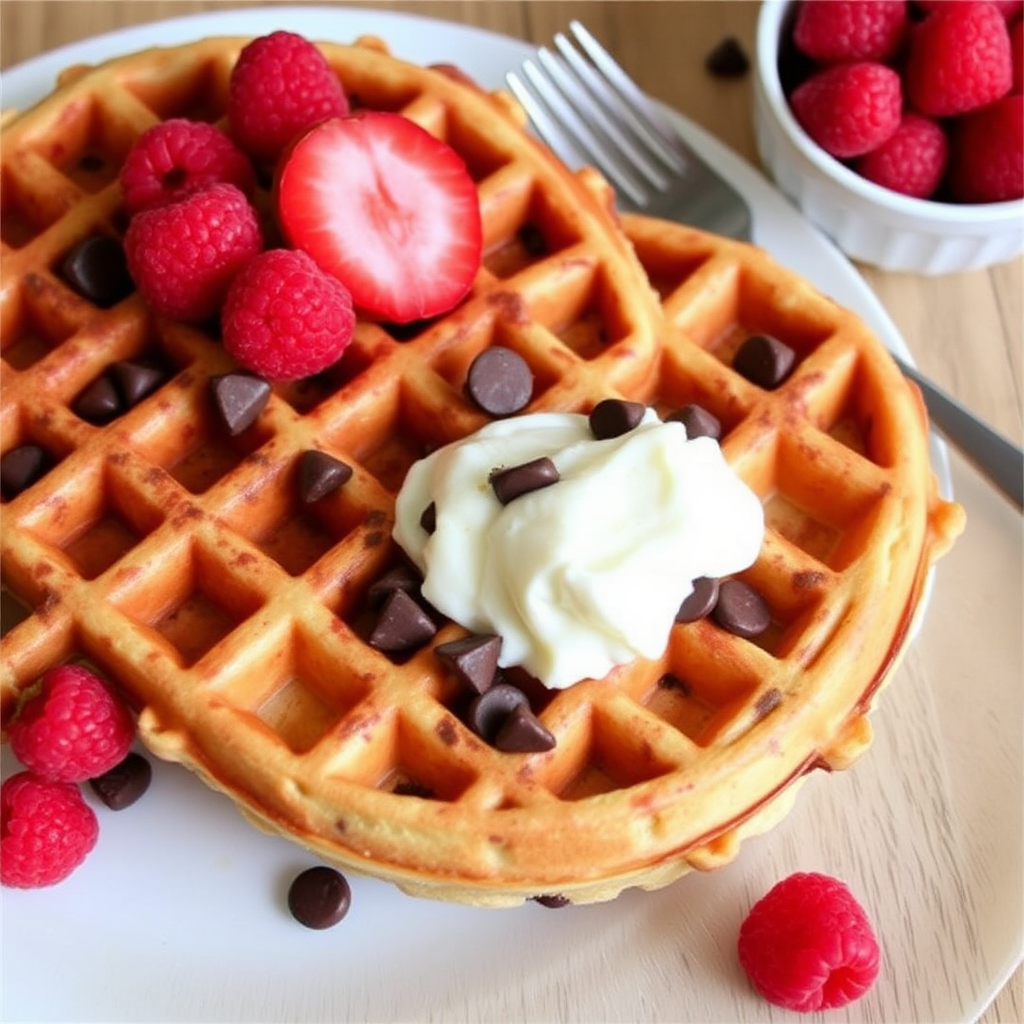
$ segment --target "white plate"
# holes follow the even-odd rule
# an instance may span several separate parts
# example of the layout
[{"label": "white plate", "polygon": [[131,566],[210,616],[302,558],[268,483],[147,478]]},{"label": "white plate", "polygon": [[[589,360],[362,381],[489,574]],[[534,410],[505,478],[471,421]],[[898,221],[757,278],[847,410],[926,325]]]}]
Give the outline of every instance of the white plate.
[{"label": "white plate", "polygon": [[[969,679],[972,661],[956,638],[995,643],[1020,635],[1020,605],[968,608],[946,586],[938,588],[923,634],[875,716],[876,745],[852,772],[810,778],[791,816],[770,835],[748,843],[735,864],[712,875],[692,874],[658,894],[627,893],[612,904],[552,911],[533,905],[509,911],[482,911],[415,900],[371,879],[352,878],[353,904],[347,920],[328,932],[308,932],[290,919],[284,901],[287,883],[311,861],[297,847],[253,831],[227,802],[178,767],[156,764],[153,787],[142,802],[117,815],[100,808],[99,847],[68,882],[45,891],[2,890],[3,1021],[402,1021],[406,1020],[761,1021],[786,1019],[751,992],[734,958],[736,931],[751,902],[779,878],[798,870],[821,870],[845,879],[867,906],[885,950],[884,972],[868,996],[830,1018],[855,1021],[968,1020],[979,1013],[1020,957],[1019,678]],[[523,43],[476,29],[377,10],[281,7],[206,14],[130,29],[61,49],[8,71],[4,77],[4,107],[23,107],[48,91],[58,70],[69,64],[215,34],[261,34],[279,27],[344,42],[368,31],[385,37],[397,55],[417,62],[452,60],[486,86],[498,86],[529,50]],[[891,348],[909,354],[891,320],[857,272],[763,177],[697,127],[680,118],[684,132],[750,199],[756,212],[756,240],[785,263],[864,316]],[[1017,544],[1017,558],[1004,546],[953,550],[950,577],[964,586],[1020,562],[1019,525],[969,477],[955,480],[983,507],[988,535]],[[952,485],[945,449],[935,450],[945,488]],[[15,769],[5,748],[4,775]],[[969,680],[974,699],[961,698]]]}]

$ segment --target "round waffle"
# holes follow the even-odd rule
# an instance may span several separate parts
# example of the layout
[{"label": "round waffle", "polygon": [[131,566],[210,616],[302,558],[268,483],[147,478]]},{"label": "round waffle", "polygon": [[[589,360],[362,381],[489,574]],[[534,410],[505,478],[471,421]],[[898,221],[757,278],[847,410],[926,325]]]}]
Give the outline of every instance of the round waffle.
[{"label": "round waffle", "polygon": [[[610,214],[608,187],[590,173],[574,178],[525,136],[506,101],[477,92],[449,72],[412,67],[390,57],[379,42],[322,47],[351,94],[367,106],[401,111],[447,141],[464,157],[480,189],[486,256],[471,295],[446,318],[403,328],[363,320],[342,362],[321,376],[276,388],[255,423],[233,435],[214,411],[210,382],[233,368],[215,336],[154,317],[135,294],[104,307],[79,296],[64,280],[66,255],[85,239],[124,230],[116,172],[134,137],[159,118],[222,118],[230,69],[244,40],[210,40],[74,71],[56,93],[3,130],[2,452],[39,449],[43,467],[19,493],[5,494],[2,523],[3,584],[20,608],[1,645],[4,721],[24,689],[52,664],[83,657],[114,681],[138,708],[140,737],[156,755],[183,763],[233,799],[258,824],[296,840],[339,866],[388,879],[414,894],[498,907],[553,893],[581,903],[611,898],[628,886],[660,887],[692,867],[711,869],[732,859],[743,836],[773,825],[811,767],[847,767],[870,744],[869,707],[900,655],[930,565],[961,529],[962,512],[936,496],[921,400],[861,322],[752,248],[681,227],[631,217],[622,235]],[[696,401],[722,420],[726,458],[764,501],[768,530],[758,562],[741,576],[768,600],[773,625],[754,642],[704,621],[674,627],[666,654],[553,693],[514,674],[557,744],[549,751],[516,755],[493,749],[464,723],[465,694],[433,650],[465,632],[450,622],[411,656],[391,658],[372,645],[375,585],[405,561],[390,539],[396,494],[412,461],[488,421],[463,391],[467,368],[489,346],[516,349],[534,373],[533,397],[524,411],[587,411],[607,396],[641,400],[665,412]],[[768,392],[730,366],[742,339],[761,331],[794,348],[798,365],[782,386]],[[103,424],[83,412],[82,395],[129,364],[156,373],[138,398]],[[300,466],[306,451],[326,453],[354,468],[345,486],[311,504],[300,499]]]}]

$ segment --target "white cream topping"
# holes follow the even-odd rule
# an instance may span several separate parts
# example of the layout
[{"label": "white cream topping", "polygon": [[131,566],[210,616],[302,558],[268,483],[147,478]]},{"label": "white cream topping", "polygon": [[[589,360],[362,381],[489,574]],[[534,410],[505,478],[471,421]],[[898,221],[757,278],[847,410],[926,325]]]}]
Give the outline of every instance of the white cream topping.
[{"label": "white cream topping", "polygon": [[[716,441],[705,437],[688,440],[682,423],[662,421],[649,409],[638,427],[614,439],[595,440],[585,415],[541,413],[497,421],[413,464],[397,499],[394,538],[424,575],[423,595],[436,609],[474,633],[494,633],[502,637],[501,666],[521,666],[549,687],[562,688],[587,677],[598,678],[636,657],[655,658],[664,652],[677,611],[697,578],[727,576],[754,563],[765,532],[759,497],[729,468]],[[556,483],[500,504],[489,482],[491,473],[547,456],[561,474]],[[429,535],[420,524],[422,512],[434,502],[437,528]]]}]

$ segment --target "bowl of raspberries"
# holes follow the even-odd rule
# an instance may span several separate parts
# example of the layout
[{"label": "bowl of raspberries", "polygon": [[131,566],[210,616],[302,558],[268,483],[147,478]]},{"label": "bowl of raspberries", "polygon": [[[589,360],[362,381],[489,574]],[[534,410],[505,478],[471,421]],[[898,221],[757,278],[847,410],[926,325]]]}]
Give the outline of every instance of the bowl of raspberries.
[{"label": "bowl of raspberries", "polygon": [[937,275],[985,268],[1011,259],[1024,251],[1024,89],[1022,83],[1024,0],[764,0],[758,20],[755,92],[755,132],[761,160],[782,191],[851,258],[885,270]]}]

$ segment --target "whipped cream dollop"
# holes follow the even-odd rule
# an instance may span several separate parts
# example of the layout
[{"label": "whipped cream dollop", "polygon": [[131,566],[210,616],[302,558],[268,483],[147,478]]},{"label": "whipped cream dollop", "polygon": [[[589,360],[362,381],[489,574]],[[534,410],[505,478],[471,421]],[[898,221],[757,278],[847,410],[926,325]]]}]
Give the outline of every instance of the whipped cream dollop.
[{"label": "whipped cream dollop", "polygon": [[[500,666],[521,666],[549,687],[562,688],[585,678],[598,678],[636,657],[655,658],[664,652],[677,611],[699,577],[722,577],[750,566],[758,556],[764,533],[763,508],[757,496],[728,466],[717,442],[704,436],[689,440],[681,422],[663,422],[649,408],[638,426],[615,438],[596,440],[584,414],[540,413],[496,421],[413,464],[397,498],[394,538],[424,575],[423,595],[435,608],[473,633],[494,633],[502,638]],[[489,482],[493,472],[548,457],[558,470],[558,481],[501,504]],[[429,533],[420,522],[425,509],[434,504],[436,528]]]}]

